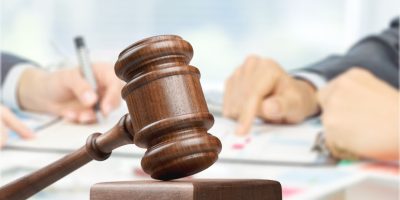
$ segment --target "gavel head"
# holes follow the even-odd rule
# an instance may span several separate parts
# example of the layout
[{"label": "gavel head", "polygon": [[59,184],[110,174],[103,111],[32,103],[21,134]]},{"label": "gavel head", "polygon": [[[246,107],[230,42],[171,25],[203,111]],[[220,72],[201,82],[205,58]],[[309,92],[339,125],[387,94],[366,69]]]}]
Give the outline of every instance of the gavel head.
[{"label": "gavel head", "polygon": [[194,53],[191,45],[180,37],[172,35],[163,35],[148,38],[134,43],[121,52],[115,66],[115,71],[118,77],[127,83],[122,91],[122,96],[126,101],[130,114],[134,136],[134,142],[138,147],[148,148],[141,162],[144,171],[156,179],[167,180],[179,178],[191,175],[201,171],[209,167],[218,159],[218,155],[221,150],[221,144],[219,139],[206,132],[212,127],[214,121],[213,116],[209,113],[200,83],[200,72],[196,67],[188,65]]}]

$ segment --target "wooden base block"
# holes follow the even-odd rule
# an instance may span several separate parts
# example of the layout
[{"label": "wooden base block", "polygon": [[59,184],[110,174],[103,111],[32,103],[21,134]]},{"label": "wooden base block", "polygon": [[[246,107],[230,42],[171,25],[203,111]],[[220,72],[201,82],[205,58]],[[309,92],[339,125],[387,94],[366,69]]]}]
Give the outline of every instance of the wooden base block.
[{"label": "wooden base block", "polygon": [[276,181],[252,179],[194,179],[192,180],[158,181],[153,180],[141,181],[112,182],[95,184],[91,189],[90,194],[90,200],[282,200],[282,192],[280,183]]}]

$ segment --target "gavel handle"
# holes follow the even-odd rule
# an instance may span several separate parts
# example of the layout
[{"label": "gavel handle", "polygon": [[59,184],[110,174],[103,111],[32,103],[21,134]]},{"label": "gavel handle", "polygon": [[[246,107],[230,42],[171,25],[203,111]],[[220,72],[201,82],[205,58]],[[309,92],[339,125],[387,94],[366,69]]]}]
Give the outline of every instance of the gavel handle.
[{"label": "gavel handle", "polygon": [[40,191],[94,159],[100,161],[107,159],[111,154],[111,150],[126,144],[132,143],[133,136],[128,133],[129,130],[125,127],[125,123],[130,123],[129,116],[126,115],[121,118],[120,122],[105,134],[95,133],[88,137],[86,145],[56,161],[30,174],[5,185],[0,188],[0,200],[21,200],[26,199]]},{"label": "gavel handle", "polygon": [[86,151],[85,147],[81,147],[80,149],[72,153],[45,167],[40,169],[33,173],[16,180],[0,188],[0,200],[13,200],[26,199],[67,175],[72,172],[84,165],[92,160],[90,156]]}]

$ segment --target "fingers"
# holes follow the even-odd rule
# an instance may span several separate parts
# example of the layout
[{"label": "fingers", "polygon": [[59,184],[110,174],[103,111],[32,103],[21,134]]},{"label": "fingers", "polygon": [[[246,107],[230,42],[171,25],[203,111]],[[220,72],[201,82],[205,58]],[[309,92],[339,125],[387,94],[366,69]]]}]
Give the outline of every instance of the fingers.
[{"label": "fingers", "polygon": [[65,84],[74,94],[81,104],[87,107],[92,107],[98,100],[98,96],[97,94],[90,85],[80,73],[78,69],[70,71],[70,76],[64,76]]},{"label": "fingers", "polygon": [[121,82],[117,80],[116,83],[108,85],[105,89],[105,92],[101,99],[100,108],[103,115],[106,116],[113,110],[119,106],[121,102],[121,90],[122,84]]},{"label": "fingers", "polygon": [[[68,121],[74,122],[85,123],[92,123],[96,121],[95,111],[92,109],[98,100],[98,96],[89,83],[85,79],[78,69],[74,69],[66,72],[62,75],[63,83],[66,88],[71,91],[74,97],[63,102],[56,102],[59,106],[58,111],[61,116]],[[65,95],[68,91],[64,91]]]},{"label": "fingers", "polygon": [[[257,56],[253,55],[247,57],[243,64],[235,70],[233,74],[229,77],[225,85],[224,101],[223,106],[223,116],[231,118],[238,119],[241,112],[249,97],[254,96],[261,96],[264,94],[256,94],[261,93],[264,91],[255,90],[254,86],[259,84],[255,83],[263,79],[259,79],[255,76],[262,74],[264,72],[259,72],[265,70],[266,66],[262,66],[262,59]],[[260,85],[264,85],[263,83],[259,83]]]},{"label": "fingers", "polygon": [[268,121],[275,123],[281,123],[283,122],[283,118],[285,115],[287,105],[286,104],[287,100],[280,96],[271,96],[262,101],[261,105],[260,114],[259,112],[260,117]]},{"label": "fingers", "polygon": [[121,101],[121,90],[123,86],[123,82],[117,78],[115,74],[111,63],[97,63],[93,65],[94,71],[98,85],[100,90],[98,91],[100,95],[100,108],[103,115],[106,116],[113,110],[119,106]]},{"label": "fingers", "polygon": [[254,120],[256,116],[256,112],[258,107],[259,107],[259,99],[255,98],[253,98],[248,101],[248,102],[243,108],[238,120],[238,126],[236,129],[236,134],[239,135],[244,135],[248,133],[249,133],[251,127]]},{"label": "fingers", "polygon": [[56,102],[57,108],[55,112],[63,116],[67,120],[72,122],[89,123],[96,121],[96,114],[93,109],[95,104],[100,100],[100,109],[103,115],[107,115],[121,103],[121,97],[120,93],[123,84],[114,74],[113,69],[110,65],[100,64],[94,64],[93,67],[97,82],[97,87],[95,92],[90,84],[85,79],[78,68],[71,70],[67,70],[61,74],[62,84],[67,90],[59,94]]},{"label": "fingers", "polygon": [[236,86],[239,81],[237,80],[239,75],[240,74],[239,69],[236,69],[234,73],[229,77],[225,84],[225,88],[223,100],[223,116],[235,119],[238,112],[236,111],[237,109],[235,101],[238,101],[238,89]]},{"label": "fingers", "polygon": [[237,68],[227,81],[225,87],[223,110],[223,116],[231,118],[238,119],[238,126],[235,133],[239,135],[244,135],[250,130],[252,123],[258,112],[262,99],[274,92],[277,86],[277,82],[284,76],[284,73],[279,65],[271,59],[264,59],[257,56],[249,56],[239,68]]},{"label": "fingers", "polygon": [[20,136],[25,139],[29,139],[34,137],[34,133],[24,124],[7,108],[3,107],[1,107],[1,115],[2,121],[3,121],[5,126],[14,131]]},{"label": "fingers", "polygon": [[90,108],[79,108],[75,109],[70,107],[69,108],[64,110],[61,115],[62,115],[65,120],[72,122],[78,122],[84,124],[86,124],[96,122],[96,114],[94,110]]},{"label": "fingers", "polygon": [[262,101],[261,104],[258,115],[265,120],[269,122],[276,123],[286,123],[293,124],[298,123],[304,120],[309,114],[305,111],[305,107],[307,107],[309,102],[305,102],[305,100],[301,98],[299,92],[301,91],[293,90],[287,87],[287,90],[269,96]]},{"label": "fingers", "polygon": [[276,123],[297,123],[303,120],[303,114],[298,110],[300,110],[298,102],[296,102],[294,98],[287,95],[278,95],[280,94],[269,97],[262,101],[259,116],[265,120],[269,122]]}]

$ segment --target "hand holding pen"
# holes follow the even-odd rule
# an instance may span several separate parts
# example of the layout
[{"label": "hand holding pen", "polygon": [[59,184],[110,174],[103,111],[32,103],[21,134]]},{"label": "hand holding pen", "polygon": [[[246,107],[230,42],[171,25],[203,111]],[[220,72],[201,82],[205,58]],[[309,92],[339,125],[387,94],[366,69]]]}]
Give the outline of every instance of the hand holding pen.
[{"label": "hand holding pen", "polygon": [[[79,36],[76,36],[74,40],[77,55],[79,63],[79,66],[81,70],[82,75],[83,75],[87,82],[95,93],[97,93],[97,83],[92,67],[89,57],[89,53],[84,41],[83,37]],[[98,113],[100,109],[99,101],[97,100],[94,106],[94,111],[95,111],[97,115]],[[97,116],[97,120],[102,117],[98,114]],[[94,95],[92,95],[92,99],[94,99]]]},{"label": "hand holding pen", "polygon": [[[94,111],[96,115],[97,120],[101,119],[100,111],[103,116],[105,116],[115,107],[115,103],[111,100],[118,96],[113,93],[118,92],[121,88],[121,83],[118,84],[116,78],[113,79],[109,77],[112,72],[109,72],[110,68],[113,69],[112,66],[108,66],[108,69],[104,70],[98,66],[92,66],[91,62],[89,58],[89,53],[84,41],[83,37],[77,36],[74,40],[75,45],[81,73],[86,82],[81,84],[88,89],[84,95],[84,99],[87,106],[92,106],[92,111]],[[91,122],[93,119],[93,115],[91,111],[87,111],[87,113],[83,117],[83,121]],[[100,89],[105,89],[103,88],[110,90],[111,88],[112,93],[105,93]],[[71,113],[67,113],[68,118],[74,119],[75,115]],[[104,83],[111,83],[108,85],[104,85]],[[116,95],[114,96],[108,96],[110,95]]]},{"label": "hand holding pen", "polygon": [[[30,111],[43,112],[60,116],[69,121],[81,123],[91,123],[96,121],[96,111],[95,113],[96,103],[99,111],[106,117],[112,110],[118,107],[121,101],[120,91],[123,85],[121,81],[116,77],[111,63],[99,63],[93,62],[91,67],[93,79],[89,80],[82,74],[82,69],[78,67],[72,68],[66,68],[50,72],[41,69],[36,67],[29,68],[24,71],[20,79],[18,93],[19,103],[22,109]],[[94,79],[96,83],[95,87],[93,84]]]}]

